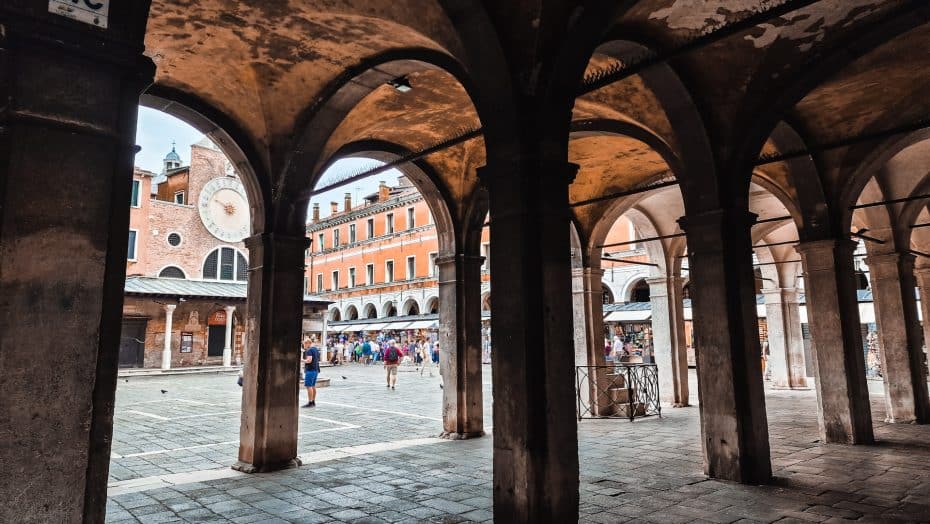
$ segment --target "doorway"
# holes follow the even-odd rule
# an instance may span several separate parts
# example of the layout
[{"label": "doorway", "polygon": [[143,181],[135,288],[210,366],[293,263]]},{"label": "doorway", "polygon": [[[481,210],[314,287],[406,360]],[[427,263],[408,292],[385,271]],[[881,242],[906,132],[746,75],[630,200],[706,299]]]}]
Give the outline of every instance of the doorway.
[{"label": "doorway", "polygon": [[135,367],[143,367],[144,363],[144,348],[147,323],[147,319],[124,319],[122,325],[120,342],[118,366],[122,368]]},{"label": "doorway", "polygon": [[214,357],[218,356],[222,358],[225,345],[225,332],[226,330],[225,325],[210,325],[208,333],[208,350],[207,357]]}]

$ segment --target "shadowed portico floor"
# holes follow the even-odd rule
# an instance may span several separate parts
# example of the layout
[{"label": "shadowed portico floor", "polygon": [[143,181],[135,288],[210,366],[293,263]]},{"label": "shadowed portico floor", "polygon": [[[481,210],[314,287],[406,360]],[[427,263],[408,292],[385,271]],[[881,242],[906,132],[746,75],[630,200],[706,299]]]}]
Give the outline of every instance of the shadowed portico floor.
[{"label": "shadowed portico floor", "polygon": [[[300,449],[304,468],[260,475],[241,475],[203,458],[196,450],[144,455],[159,458],[142,469],[154,473],[148,478],[120,468],[126,479],[111,478],[108,522],[458,522],[491,520],[491,438],[452,442],[431,438],[439,432],[439,379],[403,373],[395,400],[386,401],[379,369],[345,367],[327,371],[336,378],[333,387],[320,391],[321,409],[311,415],[327,422],[307,418]],[[586,420],[579,423],[581,522],[753,522],[930,521],[930,426],[884,425],[881,397],[872,395],[878,445],[870,446],[821,445],[818,441],[814,392],[767,391],[767,403],[775,481],[768,486],[750,486],[707,480],[701,472],[698,408],[666,409],[663,417],[638,420]],[[167,379],[178,398],[194,391],[216,390],[218,398],[196,400],[212,405],[237,393],[226,387],[228,376]],[[135,390],[120,388],[118,409],[142,411],[150,388],[154,393],[151,404],[163,404],[158,388],[139,381]],[[196,431],[200,423],[216,429],[209,417],[190,417],[198,404],[181,401],[176,421],[156,421]],[[133,427],[131,418],[117,420],[117,449],[136,435],[151,435],[152,425]],[[212,451],[234,460],[235,446],[223,443]],[[212,436],[224,443],[238,428],[231,426]],[[204,414],[218,407],[204,405]],[[333,432],[309,433],[327,427]],[[156,416],[174,418],[173,411]],[[490,396],[486,376],[486,405]]]}]

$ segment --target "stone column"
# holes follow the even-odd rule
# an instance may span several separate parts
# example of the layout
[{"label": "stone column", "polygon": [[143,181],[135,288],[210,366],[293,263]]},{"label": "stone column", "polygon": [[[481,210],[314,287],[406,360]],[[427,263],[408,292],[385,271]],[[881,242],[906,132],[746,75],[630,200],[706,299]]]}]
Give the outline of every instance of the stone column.
[{"label": "stone column", "polygon": [[652,326],[653,344],[659,379],[659,389],[662,402],[675,407],[684,407],[689,405],[688,367],[684,328],[684,318],[682,294],[683,286],[683,279],[679,277],[648,278],[647,282],[650,286],[650,300],[652,308]]},{"label": "stone column", "polygon": [[[603,270],[598,267],[572,268],[573,317],[575,352],[575,366],[606,366],[604,351],[603,293],[602,286]],[[609,369],[594,367],[584,372],[587,378],[586,386],[577,391],[582,401],[594,416],[605,416],[613,414],[613,407],[606,390],[610,387]],[[577,383],[577,369],[571,369],[572,383]]]},{"label": "stone column", "polygon": [[927,377],[923,370],[921,340],[921,332],[918,319],[915,293],[916,283],[914,276],[914,256],[909,254],[892,253],[877,255],[869,255],[866,260],[870,270],[871,282],[879,338],[883,377],[885,386],[886,422],[905,423],[930,423],[930,401],[928,397]]},{"label": "stone column", "polygon": [[705,461],[705,473],[711,477],[756,484],[768,482],[771,476],[770,455],[761,366],[761,352],[758,335],[750,229],[755,217],[745,210],[724,209],[684,217],[680,222],[687,235],[701,418],[701,424]]},{"label": "stone column", "polygon": [[232,345],[233,323],[235,306],[225,306],[226,318],[226,323],[225,342],[223,354],[223,366],[228,367],[232,366]]},{"label": "stone column", "polygon": [[167,304],[165,307],[165,328],[161,367],[162,370],[168,370],[171,368],[172,354],[172,341],[173,319],[173,313],[177,306],[174,304]]},{"label": "stone column", "polygon": [[520,157],[512,164],[490,165],[480,169],[479,175],[489,191],[491,220],[495,227],[491,239],[493,285],[492,310],[494,429],[494,518],[501,522],[574,522],[578,519],[579,482],[576,409],[574,383],[569,374],[574,364],[572,325],[570,214],[568,206],[568,187],[578,166]]},{"label": "stone column", "polygon": [[812,343],[821,440],[826,443],[867,444],[874,442],[860,326],[853,257],[856,243],[848,239],[825,239],[799,243],[796,249],[801,257],[804,274],[806,303]]},{"label": "stone column", "polygon": [[483,257],[459,254],[440,257],[436,260],[439,277],[439,294],[440,306],[439,315],[440,369],[443,380],[443,438],[465,439],[483,436],[483,400],[481,358],[480,279]]},{"label": "stone column", "polygon": [[[154,75],[154,65],[141,55],[141,33],[136,44],[114,9],[107,31],[51,15],[36,4],[3,2],[0,38],[0,269],[0,428],[0,460],[5,477],[0,482],[0,522],[100,522],[104,521],[122,314],[138,96]],[[56,365],[50,365],[39,353],[54,349]],[[140,3],[118,10],[121,17],[142,8]]]},{"label": "stone column", "polygon": [[928,361],[927,350],[930,346],[930,267],[924,267],[915,269],[915,277],[917,281],[920,297],[920,304],[923,319],[922,323],[922,327],[924,338],[924,353],[921,358],[923,359],[923,369],[927,371],[927,365]]},{"label": "stone column", "polygon": [[798,296],[796,288],[762,289],[765,300],[766,316],[768,328],[769,354],[768,364],[772,370],[772,384],[774,388],[808,389]]},{"label": "stone column", "polygon": [[240,434],[239,462],[233,468],[249,473],[270,471],[300,465],[297,456],[298,409],[298,365],[300,356],[303,304],[304,251],[308,245],[306,237],[293,237],[272,233],[263,233],[247,238],[244,243],[249,250],[248,298],[245,317],[247,338],[251,346],[245,353],[243,372],[244,377]]}]

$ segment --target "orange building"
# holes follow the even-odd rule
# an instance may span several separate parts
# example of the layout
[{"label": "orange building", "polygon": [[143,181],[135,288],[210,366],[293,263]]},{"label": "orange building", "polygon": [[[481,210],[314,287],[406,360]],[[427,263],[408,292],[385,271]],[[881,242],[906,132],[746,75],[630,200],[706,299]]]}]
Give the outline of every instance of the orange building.
[{"label": "orange building", "polygon": [[[439,300],[436,258],[439,250],[436,228],[426,200],[406,177],[399,177],[397,186],[391,187],[382,182],[376,192],[365,197],[361,203],[354,205],[350,193],[346,193],[343,203],[331,202],[331,215],[321,220],[319,204],[314,205],[307,233],[312,242],[307,258],[305,283],[307,291],[334,301],[328,312],[329,332],[388,331],[431,331],[437,319]],[[489,233],[486,227],[482,233],[481,253],[485,258],[482,277],[482,308],[489,311],[490,280],[488,272],[490,252]]]}]

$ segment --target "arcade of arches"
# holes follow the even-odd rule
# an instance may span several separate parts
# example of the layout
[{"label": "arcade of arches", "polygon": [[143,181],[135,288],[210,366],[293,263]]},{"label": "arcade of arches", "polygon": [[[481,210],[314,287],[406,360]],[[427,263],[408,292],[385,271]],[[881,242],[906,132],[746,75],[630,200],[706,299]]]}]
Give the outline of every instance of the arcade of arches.
[{"label": "arcade of arches", "polygon": [[[471,0],[111,2],[85,21],[67,18],[47,0],[10,0],[0,6],[0,267],[0,458],[5,477],[0,485],[1,521],[100,522],[104,518],[125,267],[136,111],[140,102],[181,117],[205,132],[237,166],[252,203],[248,264],[247,341],[238,469],[265,472],[296,464],[297,408],[291,356],[300,339],[307,203],[321,172],[338,157],[379,150],[419,167],[437,212],[444,381],[442,431],[452,438],[481,437],[480,232],[489,213],[492,233],[493,436],[494,517],[501,522],[570,522],[579,519],[577,415],[571,367],[604,360],[602,266],[606,233],[619,216],[628,216],[643,236],[664,238],[644,244],[652,264],[648,285],[663,392],[671,405],[689,403],[681,333],[683,280],[687,276],[695,329],[704,472],[709,477],[747,483],[769,483],[772,469],[757,323],[754,267],[760,267],[769,325],[781,324],[781,340],[770,344],[777,375],[786,387],[815,387],[823,442],[866,446],[874,441],[859,326],[853,242],[864,238],[883,361],[887,420],[896,423],[927,423],[930,417],[918,306],[930,316],[930,227],[930,142],[928,130],[930,7],[923,1],[748,0],[695,2],[689,0],[476,2]],[[814,381],[807,385],[797,348],[797,302],[802,279],[814,349]],[[56,364],[35,356],[54,349]]]}]

